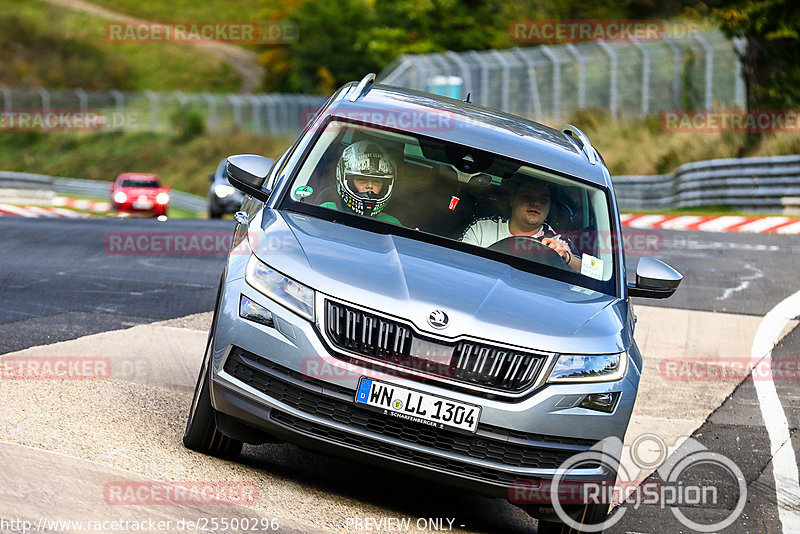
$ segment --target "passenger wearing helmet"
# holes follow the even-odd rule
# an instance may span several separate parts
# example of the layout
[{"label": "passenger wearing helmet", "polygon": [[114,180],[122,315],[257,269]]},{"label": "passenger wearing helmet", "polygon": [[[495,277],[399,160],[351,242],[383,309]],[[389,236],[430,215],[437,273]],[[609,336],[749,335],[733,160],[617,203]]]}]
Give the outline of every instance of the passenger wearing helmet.
[{"label": "passenger wearing helmet", "polygon": [[360,215],[371,216],[377,219],[401,225],[399,219],[382,212],[392,193],[396,175],[396,166],[383,147],[372,141],[358,141],[344,149],[336,169],[337,191],[340,196],[336,200],[322,203],[322,207],[355,213]]}]

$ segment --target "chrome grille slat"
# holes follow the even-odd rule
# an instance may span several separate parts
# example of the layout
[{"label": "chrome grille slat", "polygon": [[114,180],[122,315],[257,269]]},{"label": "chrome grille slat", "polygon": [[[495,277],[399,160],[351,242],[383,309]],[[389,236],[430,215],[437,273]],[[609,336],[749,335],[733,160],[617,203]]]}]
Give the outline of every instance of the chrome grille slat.
[{"label": "chrome grille slat", "polygon": [[[393,365],[410,368],[423,373],[442,377],[451,380],[504,391],[515,392],[523,391],[533,385],[543,367],[546,355],[526,353],[472,340],[448,343],[420,336],[408,326],[337,302],[326,300],[325,329],[328,338],[334,346],[354,353],[383,360]],[[445,351],[452,347],[452,356],[448,365],[436,364],[410,353],[415,339],[428,344],[440,345]]]}]

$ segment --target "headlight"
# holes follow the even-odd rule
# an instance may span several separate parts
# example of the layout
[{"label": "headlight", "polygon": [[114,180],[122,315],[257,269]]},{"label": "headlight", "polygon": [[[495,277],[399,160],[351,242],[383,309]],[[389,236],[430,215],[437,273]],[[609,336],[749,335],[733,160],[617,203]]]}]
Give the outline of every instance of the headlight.
[{"label": "headlight", "polygon": [[231,195],[235,192],[235,188],[229,185],[219,184],[214,187],[214,194],[220,198],[224,198]]},{"label": "headlight", "polygon": [[156,199],[156,203],[164,205],[169,203],[170,198],[168,193],[164,192],[162,192],[157,194]]},{"label": "headlight", "polygon": [[119,203],[117,204],[125,203],[127,200],[127,195],[123,191],[119,191],[115,193],[113,198],[114,202]]},{"label": "headlight", "polygon": [[624,352],[615,354],[595,355],[560,355],[549,377],[547,382],[602,382],[619,380],[624,376],[627,365],[627,354]]},{"label": "headlight", "polygon": [[310,321],[314,321],[314,291],[307,287],[271,268],[260,261],[253,255],[248,262],[245,279],[249,285],[265,295],[289,308]]}]

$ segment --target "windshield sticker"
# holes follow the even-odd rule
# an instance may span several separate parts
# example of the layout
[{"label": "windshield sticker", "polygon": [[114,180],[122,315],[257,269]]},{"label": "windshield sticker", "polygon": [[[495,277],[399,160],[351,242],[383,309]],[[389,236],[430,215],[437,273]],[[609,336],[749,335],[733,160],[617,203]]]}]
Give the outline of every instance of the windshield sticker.
[{"label": "windshield sticker", "polygon": [[310,196],[313,192],[313,188],[307,185],[297,187],[294,192],[296,196],[302,198]]},{"label": "windshield sticker", "polygon": [[581,274],[601,281],[603,277],[603,268],[604,262],[598,258],[584,253],[582,256],[581,270]]}]

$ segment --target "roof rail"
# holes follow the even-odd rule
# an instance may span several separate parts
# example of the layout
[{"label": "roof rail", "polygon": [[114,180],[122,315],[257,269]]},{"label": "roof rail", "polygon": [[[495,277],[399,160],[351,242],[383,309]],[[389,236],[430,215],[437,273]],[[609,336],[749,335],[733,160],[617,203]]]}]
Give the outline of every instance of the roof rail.
[{"label": "roof rail", "polygon": [[594,148],[591,144],[588,138],[581,130],[574,126],[566,123],[561,130],[564,133],[579,140],[581,144],[581,149],[590,164],[595,165],[598,159],[596,150]]},{"label": "roof rail", "polygon": [[374,84],[376,73],[370,73],[363,77],[356,87],[353,95],[348,99],[352,102],[354,102],[359,98],[367,94]]}]

